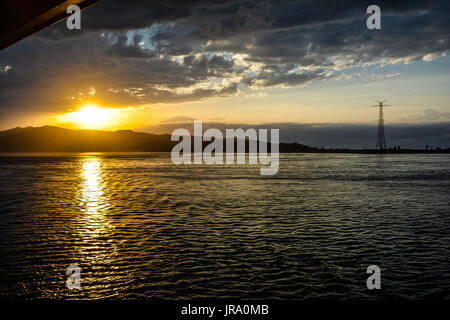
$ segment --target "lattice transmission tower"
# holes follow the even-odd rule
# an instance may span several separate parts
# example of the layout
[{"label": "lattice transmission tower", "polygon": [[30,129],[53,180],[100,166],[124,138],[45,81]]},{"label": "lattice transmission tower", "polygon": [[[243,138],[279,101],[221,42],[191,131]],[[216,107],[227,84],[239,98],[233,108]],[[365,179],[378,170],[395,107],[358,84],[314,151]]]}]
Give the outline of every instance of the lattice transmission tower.
[{"label": "lattice transmission tower", "polygon": [[378,128],[376,145],[375,149],[382,150],[388,149],[386,147],[385,133],[384,124],[384,116],[383,107],[388,106],[390,105],[385,105],[386,100],[383,101],[375,101],[379,104],[373,106],[375,107],[379,107],[379,113]]}]

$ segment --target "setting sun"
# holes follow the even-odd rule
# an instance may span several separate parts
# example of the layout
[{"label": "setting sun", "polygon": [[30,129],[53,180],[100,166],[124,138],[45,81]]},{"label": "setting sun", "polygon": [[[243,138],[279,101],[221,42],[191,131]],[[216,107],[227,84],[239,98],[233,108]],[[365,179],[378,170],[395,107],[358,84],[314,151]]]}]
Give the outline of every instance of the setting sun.
[{"label": "setting sun", "polygon": [[74,121],[78,123],[80,127],[88,129],[95,129],[102,128],[107,125],[113,111],[106,109],[101,109],[93,105],[88,105],[83,107],[80,111],[71,113],[66,116],[72,117]]},{"label": "setting sun", "polygon": [[83,129],[103,129],[111,126],[113,121],[114,115],[118,111],[111,109],[101,108],[93,104],[83,105],[80,110],[56,116],[56,120],[59,122],[69,124],[78,128]]},{"label": "setting sun", "polygon": [[81,106],[77,111],[70,111],[66,113],[55,115],[49,120],[50,124],[67,128],[76,129],[107,130],[132,129],[137,127],[143,124],[143,120],[147,119],[143,111],[135,108],[107,108],[93,103],[89,103]]}]

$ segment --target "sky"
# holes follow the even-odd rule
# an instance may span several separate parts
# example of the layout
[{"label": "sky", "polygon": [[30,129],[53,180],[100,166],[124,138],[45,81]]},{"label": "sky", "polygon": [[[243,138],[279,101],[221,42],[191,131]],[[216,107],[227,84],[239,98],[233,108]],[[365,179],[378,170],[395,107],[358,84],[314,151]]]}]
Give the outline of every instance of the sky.
[{"label": "sky", "polygon": [[[322,0],[290,1],[185,1],[103,0],[81,13],[81,30],[67,30],[65,20],[0,51],[0,130],[21,126],[53,125],[67,128],[115,130],[122,129],[162,133],[197,119],[218,127],[237,125],[253,127],[279,127],[282,141],[295,141],[328,147],[371,147],[375,140],[378,111],[374,101],[387,99],[390,106],[385,108],[386,133],[389,145],[422,146],[426,143],[437,146],[450,146],[450,55],[450,1],[340,1]],[[381,30],[369,30],[366,26],[366,8],[375,2],[381,9]]]}]

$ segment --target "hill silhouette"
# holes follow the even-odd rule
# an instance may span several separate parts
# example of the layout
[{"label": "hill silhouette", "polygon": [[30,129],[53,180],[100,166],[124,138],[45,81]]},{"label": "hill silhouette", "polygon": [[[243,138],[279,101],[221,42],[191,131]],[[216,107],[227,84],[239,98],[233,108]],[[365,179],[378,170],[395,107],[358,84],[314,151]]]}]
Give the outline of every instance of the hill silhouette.
[{"label": "hill silhouette", "polygon": [[17,128],[0,132],[0,152],[105,152],[112,151],[123,152],[140,151],[144,152],[159,151],[161,152],[170,151],[175,143],[170,140],[170,135],[156,135],[145,133],[135,132],[128,130],[122,130],[113,132],[93,130],[73,130],[49,126],[34,128],[35,127]]},{"label": "hill silhouette", "polygon": [[[178,142],[171,141],[171,136],[167,134],[158,135],[128,130],[121,130],[112,132],[108,131],[88,130],[73,130],[50,126],[36,127],[16,128],[0,132],[0,152],[170,152]],[[295,143],[289,144],[280,143],[280,152],[313,152],[318,149]],[[206,146],[209,142],[204,143]]]}]

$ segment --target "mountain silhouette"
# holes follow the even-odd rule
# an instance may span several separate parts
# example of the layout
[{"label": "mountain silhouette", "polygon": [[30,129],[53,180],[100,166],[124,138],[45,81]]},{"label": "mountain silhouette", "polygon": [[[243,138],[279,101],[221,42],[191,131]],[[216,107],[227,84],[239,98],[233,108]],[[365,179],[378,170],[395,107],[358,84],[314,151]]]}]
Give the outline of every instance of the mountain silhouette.
[{"label": "mountain silhouette", "polygon": [[122,130],[113,132],[93,130],[73,130],[49,126],[34,128],[35,127],[17,128],[0,132],[0,152],[105,152],[112,151],[123,152],[140,151],[144,152],[159,151],[161,152],[170,151],[176,142],[170,141],[170,135],[156,135],[145,133],[135,132],[128,130]]},{"label": "mountain silhouette", "polygon": [[[121,130],[112,132],[108,131],[88,130],[73,130],[50,126],[36,127],[16,128],[4,131],[0,131],[0,152],[170,152],[177,141],[171,141],[171,136],[167,134],[158,135],[128,130]],[[280,143],[280,152],[313,152],[318,149],[295,143],[291,144]],[[210,142],[204,142],[205,146]]]}]

